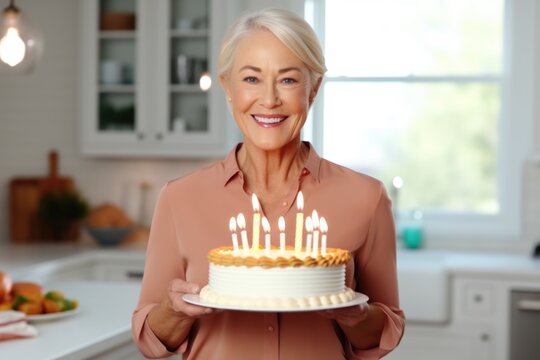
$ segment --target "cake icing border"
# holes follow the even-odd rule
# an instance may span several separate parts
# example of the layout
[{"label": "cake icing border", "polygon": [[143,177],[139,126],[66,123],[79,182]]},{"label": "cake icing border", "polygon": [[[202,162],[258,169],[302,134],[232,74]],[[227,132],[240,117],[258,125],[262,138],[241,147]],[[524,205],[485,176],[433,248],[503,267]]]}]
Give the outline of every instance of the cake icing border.
[{"label": "cake icing border", "polygon": [[[328,248],[325,256],[320,255],[316,258],[309,256],[303,258],[299,258],[295,256],[271,258],[264,255],[264,249],[259,250],[262,255],[258,257],[252,256],[235,256],[232,252],[234,247],[230,246],[223,246],[209,251],[208,256],[208,261],[214,264],[226,266],[235,266],[258,267],[266,268],[279,267],[327,267],[345,265],[351,258],[350,252],[346,250],[337,248]],[[293,247],[287,247],[289,251]]]}]

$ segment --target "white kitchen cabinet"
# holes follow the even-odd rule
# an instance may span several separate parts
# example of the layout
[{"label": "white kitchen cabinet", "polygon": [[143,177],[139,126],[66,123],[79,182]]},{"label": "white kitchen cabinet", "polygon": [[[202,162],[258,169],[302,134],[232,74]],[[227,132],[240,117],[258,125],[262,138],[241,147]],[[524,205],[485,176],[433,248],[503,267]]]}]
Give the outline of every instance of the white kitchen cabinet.
[{"label": "white kitchen cabinet", "polygon": [[[80,132],[82,154],[94,156],[149,157],[212,157],[226,154],[234,141],[227,107],[216,76],[216,55],[228,18],[221,13],[223,5],[216,1],[184,0],[80,0],[80,20],[81,26],[80,49],[81,64],[80,79]],[[110,16],[119,13],[132,14],[135,20],[133,27],[119,25],[122,21],[113,21],[114,29],[101,22],[104,16]],[[197,81],[207,64],[213,77],[213,85],[206,93],[200,89]],[[178,64],[187,59],[187,72],[181,72]]]},{"label": "white kitchen cabinet", "polygon": [[454,360],[458,359],[463,360],[493,360],[493,354],[491,340],[491,330],[480,326],[467,327],[453,326],[440,326],[413,324],[409,324],[406,328],[405,334],[399,346],[390,354],[384,359],[399,360]]},{"label": "white kitchen cabinet", "polygon": [[450,280],[449,320],[429,323],[416,319],[407,322],[404,336],[398,348],[388,356],[388,359],[397,360],[452,360],[456,359],[467,360],[483,360],[506,359],[500,352],[503,348],[501,344],[505,343],[505,334],[501,330],[505,321],[504,302],[505,291],[498,282],[489,279],[464,276],[455,276]]},{"label": "white kitchen cabinet", "polygon": [[479,323],[492,323],[500,312],[500,306],[497,302],[498,283],[495,281],[487,279],[467,278],[458,277],[454,279],[454,286],[455,290],[454,297],[454,313],[456,322],[463,323],[468,323],[472,322]]}]

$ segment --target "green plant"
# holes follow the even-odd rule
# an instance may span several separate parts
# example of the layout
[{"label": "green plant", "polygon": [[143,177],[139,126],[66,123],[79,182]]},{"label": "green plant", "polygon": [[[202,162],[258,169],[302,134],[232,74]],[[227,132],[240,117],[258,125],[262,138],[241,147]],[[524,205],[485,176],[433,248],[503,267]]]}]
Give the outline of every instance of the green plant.
[{"label": "green plant", "polygon": [[54,237],[59,235],[63,230],[72,224],[86,217],[89,212],[89,203],[83,198],[81,194],[75,191],[68,191],[66,192],[52,192],[44,195],[40,200],[37,213],[39,218],[42,222],[50,227]]}]

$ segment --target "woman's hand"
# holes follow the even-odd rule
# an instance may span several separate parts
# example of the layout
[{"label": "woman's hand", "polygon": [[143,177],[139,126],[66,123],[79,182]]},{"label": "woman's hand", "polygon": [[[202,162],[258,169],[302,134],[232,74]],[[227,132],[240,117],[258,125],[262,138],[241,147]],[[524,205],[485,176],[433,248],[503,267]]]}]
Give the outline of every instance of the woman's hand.
[{"label": "woman's hand", "polygon": [[377,306],[364,303],[356,306],[321,311],[317,312],[322,316],[336,321],[347,337],[352,345],[359,349],[369,349],[379,345],[380,338],[384,327],[385,316],[382,310]]},{"label": "woman's hand", "polygon": [[200,285],[180,279],[173,279],[169,284],[167,295],[158,305],[151,310],[146,321],[154,333],[167,348],[170,351],[175,351],[184,341],[189,333],[192,325],[197,318],[211,314],[216,311],[215,309],[190,304],[184,301],[181,297],[185,294],[198,294],[200,291]]},{"label": "woman's hand", "polygon": [[318,313],[322,316],[327,318],[332,319],[337,321],[339,325],[347,327],[353,327],[366,320],[368,316],[369,306],[366,302],[358,305],[349,307],[319,311]]},{"label": "woman's hand", "polygon": [[176,315],[182,318],[197,318],[212,313],[215,309],[195,305],[185,302],[182,298],[184,294],[199,294],[200,290],[200,285],[180,279],[174,279],[169,283],[168,300],[169,305]]}]

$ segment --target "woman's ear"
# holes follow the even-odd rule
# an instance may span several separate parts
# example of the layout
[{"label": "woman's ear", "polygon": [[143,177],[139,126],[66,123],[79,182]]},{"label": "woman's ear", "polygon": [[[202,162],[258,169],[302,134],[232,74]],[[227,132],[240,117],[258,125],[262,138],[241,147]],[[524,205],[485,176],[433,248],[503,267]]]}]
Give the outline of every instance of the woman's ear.
[{"label": "woman's ear", "polygon": [[322,82],[322,76],[318,78],[317,82],[313,88],[312,88],[309,100],[309,104],[310,106],[312,105],[319,90],[320,86]]},{"label": "woman's ear", "polygon": [[219,78],[220,84],[223,90],[228,101],[230,102],[231,100],[230,92],[227,80],[223,74],[219,76]]}]

